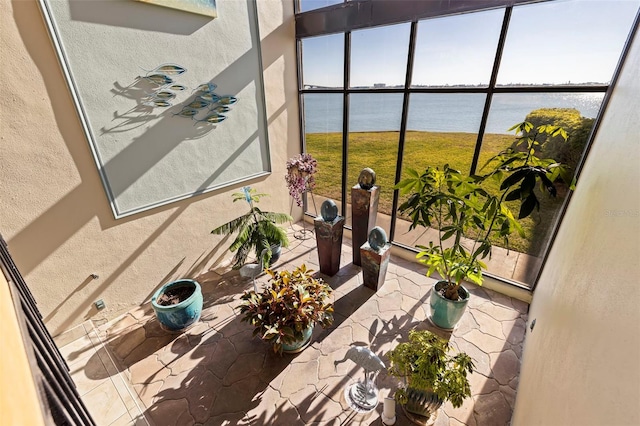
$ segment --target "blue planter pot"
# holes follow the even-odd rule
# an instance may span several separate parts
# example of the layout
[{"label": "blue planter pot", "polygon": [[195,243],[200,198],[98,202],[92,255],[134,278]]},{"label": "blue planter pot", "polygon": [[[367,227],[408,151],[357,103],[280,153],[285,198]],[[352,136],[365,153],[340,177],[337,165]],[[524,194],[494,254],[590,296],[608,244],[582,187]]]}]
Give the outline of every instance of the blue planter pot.
[{"label": "blue planter pot", "polygon": [[310,343],[312,334],[314,327],[310,325],[303,333],[303,339],[299,341],[295,342],[291,344],[283,344],[282,347],[283,352],[292,354],[294,353],[298,353],[305,349]]},{"label": "blue planter pot", "polygon": [[[168,283],[161,287],[152,297],[151,302],[157,318],[163,329],[173,332],[184,330],[199,320],[202,311],[203,303],[203,298],[201,288],[198,282],[186,279],[182,279]],[[157,303],[160,296],[170,290],[175,290],[181,288],[187,288],[192,290],[192,294],[185,300],[177,304],[164,306]]]},{"label": "blue planter pot", "polygon": [[272,255],[269,266],[273,265],[274,264],[280,259],[281,255],[281,250],[282,248],[280,244],[272,244],[271,247]]},{"label": "blue planter pot", "polygon": [[464,313],[469,300],[469,293],[464,287],[460,287],[459,294],[463,300],[454,301],[444,298],[438,291],[445,281],[438,281],[433,287],[431,291],[430,302],[431,313],[430,320],[437,326],[446,330],[453,330]]}]

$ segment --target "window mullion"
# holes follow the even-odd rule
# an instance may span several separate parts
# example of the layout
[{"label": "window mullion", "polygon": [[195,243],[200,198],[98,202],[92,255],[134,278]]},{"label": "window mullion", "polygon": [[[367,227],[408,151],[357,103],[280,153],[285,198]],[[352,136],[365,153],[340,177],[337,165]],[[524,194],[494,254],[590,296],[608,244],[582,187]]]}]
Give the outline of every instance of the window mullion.
[{"label": "window mullion", "polygon": [[492,98],[494,92],[501,60],[512,10],[512,6],[508,6],[505,10],[502,26],[495,57],[492,72],[488,89],[481,121],[479,129],[474,153],[470,169],[470,173],[471,175],[475,174],[480,153],[485,130],[491,104]]},{"label": "window mullion", "polygon": [[[418,22],[414,20],[411,24],[407,62],[407,66],[404,89],[403,100],[403,105],[400,130],[399,138],[395,180],[396,185],[400,181],[401,177],[404,149],[407,126],[408,115],[409,99],[413,69]],[[395,222],[399,196],[398,190],[394,190],[393,194],[391,214],[390,225],[390,240],[393,241],[395,232]]]},{"label": "window mullion", "polygon": [[351,31],[345,32],[344,45],[344,61],[343,90],[343,123],[342,146],[342,189],[341,193],[342,201],[342,215],[346,217],[347,215],[347,189],[348,185],[347,180],[348,176],[348,157],[349,125],[349,94],[348,90],[350,86],[350,61],[351,39]]}]

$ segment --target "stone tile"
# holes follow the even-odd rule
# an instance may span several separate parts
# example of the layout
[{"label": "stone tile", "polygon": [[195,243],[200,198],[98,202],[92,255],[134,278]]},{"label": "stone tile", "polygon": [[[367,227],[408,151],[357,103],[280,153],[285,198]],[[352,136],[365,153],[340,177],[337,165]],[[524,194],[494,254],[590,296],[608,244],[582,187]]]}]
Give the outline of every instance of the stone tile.
[{"label": "stone tile", "polygon": [[110,381],[109,375],[105,367],[97,354],[95,354],[88,358],[81,359],[69,365],[69,372],[81,397],[82,396],[100,385],[106,382]]},{"label": "stone tile", "polygon": [[132,330],[114,340],[109,341],[110,346],[117,357],[123,360],[130,355],[132,351],[146,341],[146,336],[144,328],[140,327]]},{"label": "stone tile", "polygon": [[[207,300],[200,322],[183,334],[169,335],[160,328],[148,303],[93,331],[88,340],[67,342],[66,356],[74,356],[79,368],[94,372],[79,387],[94,393],[109,381],[114,385],[116,380],[132,380],[135,391],[128,391],[125,382],[113,395],[121,408],[129,409],[112,418],[112,423],[140,417],[140,407],[144,407],[151,424],[246,425],[280,424],[286,425],[323,424],[380,425],[379,410],[368,416],[354,416],[344,400],[344,388],[362,375],[362,369],[349,360],[335,365],[354,342],[368,346],[386,362],[385,353],[406,337],[410,328],[427,329],[450,341],[453,347],[470,355],[476,365],[476,372],[469,377],[473,395],[458,410],[445,403],[435,425],[466,425],[505,424],[510,421],[518,380],[520,358],[525,335],[527,304],[487,289],[471,285],[467,287],[473,296],[462,320],[453,334],[438,329],[427,321],[429,291],[435,280],[426,276],[423,265],[392,256],[384,286],[376,293],[362,286],[361,269],[351,263],[352,248],[350,240],[345,239],[339,272],[333,277],[322,277],[334,288],[335,322],[329,329],[314,329],[312,344],[300,354],[280,356],[259,339],[252,337],[252,327],[241,321],[237,309],[241,292],[252,285],[227,266],[205,273],[203,289]],[[314,239],[302,241],[293,238],[294,229],[289,229],[292,244],[277,267],[290,268],[304,261],[313,266],[317,259]],[[376,380],[382,397],[391,394],[399,385],[398,380],[382,371]],[[107,341],[121,367],[110,365],[109,351],[102,349],[98,335]],[[397,425],[409,425],[408,420],[399,409]],[[120,399],[129,392],[130,400]],[[100,360],[104,368],[98,368]]]},{"label": "stone tile", "polygon": [[450,402],[444,404],[441,410],[445,412],[448,417],[468,426],[477,426],[492,425],[493,423],[488,423],[476,422],[476,418],[474,417],[475,403],[473,398],[466,398],[460,407],[456,408],[453,407]]},{"label": "stone tile", "polygon": [[151,408],[157,398],[157,396],[164,385],[164,381],[159,381],[154,383],[133,385],[133,387],[136,392],[138,397],[146,408]]},{"label": "stone tile", "polygon": [[307,386],[306,388],[299,391],[289,397],[290,402],[295,406],[302,420],[306,423],[319,423],[332,421],[342,413],[343,409],[341,405],[320,392],[318,392],[314,386]]},{"label": "stone tile", "polygon": [[489,378],[477,372],[475,372],[468,376],[468,378],[472,394],[473,396],[483,394],[488,394],[499,390],[500,386],[496,380],[492,378]]},{"label": "stone tile", "polygon": [[177,426],[184,425],[192,425],[195,423],[194,419],[190,413],[188,403],[186,399],[179,399],[177,400],[165,400],[155,405],[147,412],[151,419],[152,423],[158,426],[168,426],[173,425]]},{"label": "stone tile", "polygon": [[512,388],[509,386],[500,386],[499,390],[505,398],[509,405],[513,413],[513,411],[515,406],[516,394],[516,390]]},{"label": "stone tile", "polygon": [[427,320],[427,316],[424,307],[425,307],[423,302],[415,299],[406,295],[402,295],[402,302],[400,308],[409,315],[411,315],[415,320],[419,321],[423,321]]},{"label": "stone tile", "polygon": [[464,339],[455,339],[455,345],[460,352],[464,352],[468,354],[472,359],[475,365],[475,371],[487,377],[491,377],[492,373],[491,366],[491,362],[488,354],[479,349],[478,347]]},{"label": "stone tile", "polygon": [[520,364],[520,360],[512,350],[508,350],[500,353],[490,353],[489,356],[491,361],[493,376],[501,385],[507,385],[519,374]]},{"label": "stone tile", "polygon": [[478,325],[479,326],[475,328],[486,334],[488,334],[498,339],[504,339],[505,337],[503,330],[503,324],[499,321],[479,310],[472,310],[464,315],[470,314]]},{"label": "stone tile", "polygon": [[87,334],[86,330],[82,324],[79,325],[56,336],[53,339],[57,347],[61,348],[73,342]]},{"label": "stone tile", "polygon": [[479,308],[485,313],[490,316],[499,321],[505,321],[514,320],[520,317],[520,312],[516,311],[516,310],[496,305],[492,303],[486,303]]},{"label": "stone tile", "polygon": [[350,327],[341,327],[331,332],[332,333],[326,338],[324,338],[319,346],[319,348],[322,354],[327,355],[331,354],[336,351],[340,351],[348,347],[353,341],[352,331]]},{"label": "stone tile", "polygon": [[228,370],[223,380],[223,385],[228,386],[251,375],[256,375],[261,371],[265,357],[264,353],[251,353],[247,354],[240,354],[238,357]]},{"label": "stone tile", "polygon": [[59,349],[62,356],[69,363],[73,363],[81,361],[86,361],[88,358],[94,356],[96,352],[94,345],[90,337],[86,335],[82,335],[81,337],[60,348]]},{"label": "stone tile", "polygon": [[201,423],[205,421],[210,417],[213,405],[222,388],[222,384],[218,378],[214,376],[211,372],[203,368],[195,371],[192,379],[187,386],[188,388],[186,394],[189,405],[189,410],[195,421]]},{"label": "stone tile", "polygon": [[254,395],[261,390],[266,388],[267,384],[261,382],[258,376],[250,376],[245,379],[239,381],[228,387],[222,387],[216,398],[215,404],[213,406],[211,415],[215,416],[226,413],[247,412],[252,406],[252,400]]},{"label": "stone tile", "polygon": [[152,355],[143,359],[129,367],[130,374],[132,383],[140,384],[143,383],[152,383],[166,378],[171,373],[171,369],[166,367],[155,355]]},{"label": "stone tile", "polygon": [[113,422],[108,425],[111,426],[130,426],[132,425],[134,421],[131,416],[127,413],[125,413]]},{"label": "stone tile", "polygon": [[476,329],[475,329],[464,335],[464,339],[472,343],[483,351],[487,353],[496,352],[501,352],[505,347],[505,341]]},{"label": "stone tile", "polygon": [[483,394],[476,397],[474,409],[475,417],[478,425],[485,425],[506,426],[510,424],[512,413],[511,408],[503,394],[498,391],[488,394]]},{"label": "stone tile", "polygon": [[112,383],[108,380],[93,389],[81,397],[92,417],[102,425],[109,425],[120,417],[128,412],[124,403],[121,399]]},{"label": "stone tile", "polygon": [[303,364],[291,364],[284,372],[282,379],[282,385],[278,388],[276,388],[280,393],[282,397],[288,398],[293,394],[303,389],[309,385],[308,382],[315,383],[318,379],[318,360]]},{"label": "stone tile", "polygon": [[502,321],[502,329],[507,342],[513,345],[520,345],[523,343],[526,331],[526,324],[524,320],[519,318],[514,321]]}]

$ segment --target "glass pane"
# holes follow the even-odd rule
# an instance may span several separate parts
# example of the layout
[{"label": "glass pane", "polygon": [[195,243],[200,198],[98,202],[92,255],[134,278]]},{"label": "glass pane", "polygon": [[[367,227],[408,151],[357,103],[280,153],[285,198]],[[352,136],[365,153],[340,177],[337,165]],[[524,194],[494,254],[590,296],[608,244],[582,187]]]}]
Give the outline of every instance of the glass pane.
[{"label": "glass pane", "polygon": [[303,88],[307,89],[333,87],[343,88],[344,77],[344,34],[336,34],[334,35],[315,37],[302,39],[302,59],[303,81]]},{"label": "glass pane", "polygon": [[[403,159],[403,173],[401,179],[407,178],[406,170],[410,168],[422,173],[428,166],[441,167],[448,164],[466,174],[470,169],[485,101],[486,94],[459,94],[411,94],[410,99],[407,130]],[[421,228],[409,231],[410,221],[397,215],[394,241],[413,247],[417,245],[428,245],[430,241],[437,240],[436,231]],[[400,196],[399,205],[406,200],[409,196]]]},{"label": "glass pane", "polygon": [[319,210],[322,203],[325,199],[333,199],[339,205],[339,212],[343,212],[340,205],[341,199],[342,153],[342,126],[343,94],[303,94],[304,106],[305,133],[307,152],[313,156],[318,162],[317,172],[315,176],[316,185],[312,197],[308,197],[307,212],[316,216],[320,214]]},{"label": "glass pane", "polygon": [[[513,145],[516,136],[506,130],[511,126],[526,119],[536,126],[547,124],[563,126],[570,136],[566,143],[560,138],[552,139],[537,156],[543,158],[552,158],[569,166],[574,171],[583,152],[604,94],[584,93],[541,93],[537,94],[494,94],[486,133],[484,137],[479,163],[479,174],[489,171],[480,169],[489,159],[501,151]],[[514,233],[510,238],[510,252],[497,240],[492,255],[492,259],[487,261],[488,271],[505,278],[531,285],[539,270],[544,251],[557,221],[559,212],[567,194],[568,182],[555,184],[558,196],[554,198],[540,192],[536,189],[540,203],[540,209],[521,221],[526,234],[525,239]],[[515,201],[508,204],[517,218],[520,202]],[[498,193],[500,187],[494,182],[492,189]]]},{"label": "glass pane", "polygon": [[563,2],[555,1],[514,7],[498,77],[498,85],[537,84],[564,84],[609,83],[611,78],[640,2],[636,0],[614,0],[584,1],[575,0]]},{"label": "glass pane", "polygon": [[351,187],[357,184],[358,177],[362,169],[368,167],[374,170],[376,174],[376,185],[380,187],[379,212],[376,225],[382,227],[389,235],[390,229],[390,219],[398,149],[399,133],[403,98],[401,94],[365,93],[367,94],[354,94],[350,96],[349,123],[349,139],[347,189],[348,196],[347,217],[347,225],[351,227],[351,216],[350,199]]},{"label": "glass pane", "polygon": [[412,82],[412,87],[431,86],[487,86],[490,80],[491,74],[504,13],[503,8],[486,12],[468,14],[421,21],[418,25]]},{"label": "glass pane", "polygon": [[352,31],[351,48],[351,72],[350,81],[351,87],[366,88],[377,88],[398,86],[403,87],[405,82],[410,29],[410,23],[401,24],[362,30]]},{"label": "glass pane", "polygon": [[300,0],[300,12],[304,12],[317,9],[336,4],[343,3],[343,0]]}]

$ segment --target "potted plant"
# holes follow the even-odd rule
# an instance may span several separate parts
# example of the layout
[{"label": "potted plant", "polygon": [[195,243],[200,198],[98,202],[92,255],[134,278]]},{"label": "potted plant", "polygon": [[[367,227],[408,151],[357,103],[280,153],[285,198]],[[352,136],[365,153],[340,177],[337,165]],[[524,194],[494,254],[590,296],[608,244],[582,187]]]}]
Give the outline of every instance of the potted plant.
[{"label": "potted plant", "polygon": [[239,217],[228,222],[211,231],[212,234],[225,235],[230,235],[237,232],[237,236],[228,249],[235,253],[233,260],[233,268],[238,269],[244,265],[249,254],[253,251],[256,258],[261,257],[262,264],[266,267],[276,261],[279,257],[281,247],[288,247],[289,242],[286,231],[277,225],[293,220],[291,216],[287,214],[262,211],[254,204],[259,202],[260,198],[268,194],[257,193],[255,189],[245,186],[242,193],[233,193],[233,203],[242,200],[249,204],[249,211]]},{"label": "potted plant", "polygon": [[[554,182],[561,177],[569,183],[567,169],[552,159],[542,159],[537,156],[550,138],[559,136],[566,140],[567,136],[563,129],[557,126],[541,125],[534,130],[532,123],[524,122],[511,127],[516,131],[516,142],[510,147],[491,158],[483,168],[493,164],[493,169],[481,176],[465,176],[447,165],[442,168],[428,167],[422,174],[410,168],[407,172],[409,177],[399,182],[394,188],[400,190],[400,195],[411,194],[397,209],[411,220],[410,230],[419,226],[434,227],[438,230],[438,241],[430,242],[428,246],[418,245],[419,251],[417,258],[428,267],[427,276],[437,273],[443,279],[437,282],[432,290],[430,301],[432,322],[444,329],[452,330],[463,314],[470,294],[462,285],[465,280],[478,285],[483,283],[482,271],[487,265],[481,260],[490,255],[493,240],[503,241],[505,246],[509,246],[509,237],[514,231],[524,236],[523,229],[517,220],[527,217],[540,205],[534,188],[539,184],[540,191],[556,196]],[[519,212],[516,218],[507,205],[508,201],[519,201]],[[489,190],[491,180],[499,187],[497,191]]]},{"label": "potted plant", "polygon": [[315,186],[315,180],[314,175],[317,171],[317,162],[309,153],[304,153],[295,156],[289,159],[286,164],[287,172],[285,179],[290,194],[296,202],[297,206],[302,206],[302,194],[308,190],[312,190]]},{"label": "potted plant", "polygon": [[285,270],[277,272],[267,269],[270,276],[269,282],[262,292],[251,291],[243,294],[239,312],[245,316],[241,320],[248,322],[255,327],[254,335],[259,335],[261,339],[273,345],[274,352],[284,352],[293,353],[301,351],[309,344],[314,325],[319,323],[324,329],[333,323],[333,305],[330,301],[332,290],[322,279],[313,277],[312,271],[303,264],[292,271]]},{"label": "potted plant", "polygon": [[445,401],[450,401],[454,408],[461,407],[464,399],[471,396],[471,392],[467,375],[472,373],[475,367],[471,358],[465,353],[449,354],[451,347],[448,342],[425,330],[419,331],[414,329],[409,332],[409,341],[399,343],[396,347],[387,354],[390,364],[388,370],[389,374],[404,380],[404,386],[395,391],[394,397],[399,404],[410,413],[429,418]]},{"label": "potted plant", "polygon": [[199,320],[203,306],[203,297],[200,285],[197,281],[186,279],[174,281],[164,285],[152,295],[151,303],[157,318],[160,324],[163,329],[172,332],[178,332],[183,331]]}]

